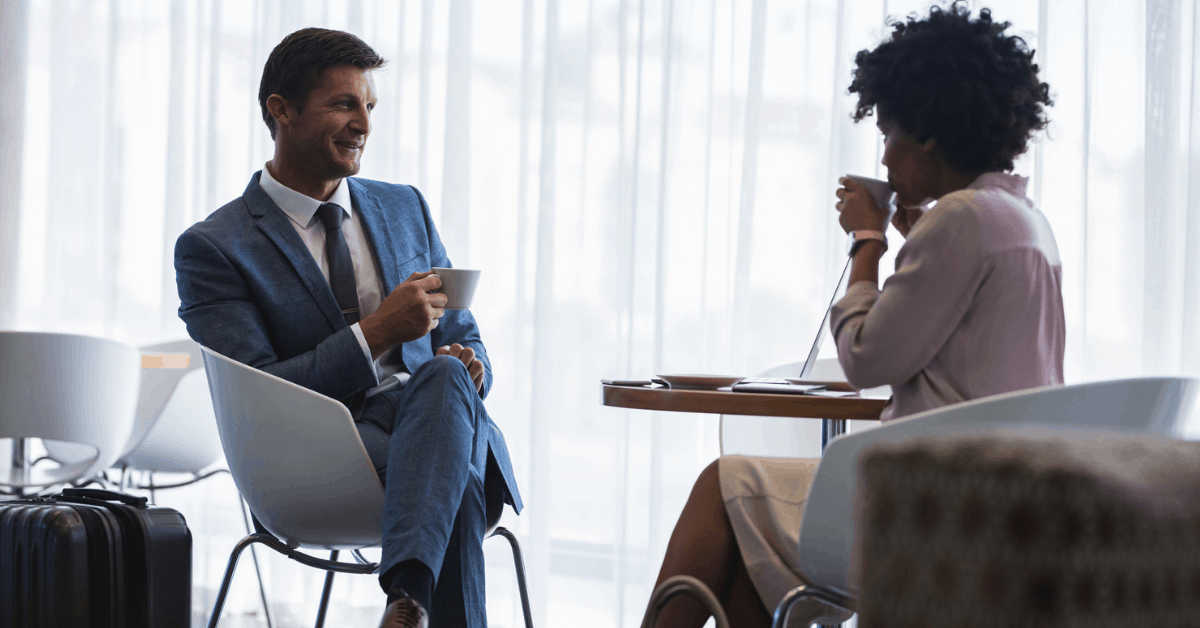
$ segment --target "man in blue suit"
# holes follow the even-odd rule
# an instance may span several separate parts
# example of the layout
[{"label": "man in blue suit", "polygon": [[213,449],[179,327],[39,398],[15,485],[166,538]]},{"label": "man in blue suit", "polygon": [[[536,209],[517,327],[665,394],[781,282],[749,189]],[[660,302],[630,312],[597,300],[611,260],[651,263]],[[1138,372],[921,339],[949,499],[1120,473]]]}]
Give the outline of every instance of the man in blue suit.
[{"label": "man in blue suit", "polygon": [[385,63],[368,45],[349,33],[307,28],[286,37],[272,52],[264,68],[259,96],[263,117],[276,144],[273,158],[252,179],[242,195],[187,230],[176,242],[175,256],[181,315],[193,339],[219,353],[342,401],[351,409],[364,444],[384,484],[386,497],[380,582],[389,598],[381,626],[413,628],[427,625],[485,627],[482,541],[487,522],[508,502],[519,513],[521,505],[503,436],[482,405],[492,383],[491,366],[471,312],[445,310],[446,298],[430,268],[451,266],[424,199],[415,188],[356,178],[376,100],[371,72]]}]

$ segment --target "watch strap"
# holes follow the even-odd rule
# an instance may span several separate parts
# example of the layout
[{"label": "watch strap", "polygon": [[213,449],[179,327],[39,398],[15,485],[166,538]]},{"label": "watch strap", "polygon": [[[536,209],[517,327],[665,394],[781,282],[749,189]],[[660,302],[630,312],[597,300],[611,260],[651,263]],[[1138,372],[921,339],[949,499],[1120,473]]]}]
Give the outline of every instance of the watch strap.
[{"label": "watch strap", "polygon": [[885,251],[888,249],[888,243],[884,232],[873,230],[857,230],[849,232],[849,239],[848,254],[852,257],[863,242],[874,240],[882,243]]}]

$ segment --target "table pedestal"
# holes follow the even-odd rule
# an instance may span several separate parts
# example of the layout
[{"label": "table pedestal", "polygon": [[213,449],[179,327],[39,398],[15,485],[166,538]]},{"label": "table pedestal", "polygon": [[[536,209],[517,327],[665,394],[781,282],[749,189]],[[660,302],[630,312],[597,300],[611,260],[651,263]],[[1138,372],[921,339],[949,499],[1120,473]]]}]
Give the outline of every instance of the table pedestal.
[{"label": "table pedestal", "polygon": [[822,453],[831,440],[845,433],[847,429],[847,424],[845,419],[822,419]]},{"label": "table pedestal", "polygon": [[[845,419],[824,419],[822,423],[822,451],[823,453],[830,440],[845,433],[847,429],[847,424]],[[833,625],[817,625],[821,628],[839,628],[844,624],[835,624]]]}]

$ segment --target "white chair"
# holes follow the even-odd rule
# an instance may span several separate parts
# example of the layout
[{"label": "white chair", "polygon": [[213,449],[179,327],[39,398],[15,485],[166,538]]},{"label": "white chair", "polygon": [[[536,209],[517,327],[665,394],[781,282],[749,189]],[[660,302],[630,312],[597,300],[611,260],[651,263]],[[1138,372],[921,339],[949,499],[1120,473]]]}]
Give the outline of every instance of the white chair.
[{"label": "white chair", "polygon": [[[113,464],[120,456],[132,430],[141,374],[141,357],[137,349],[127,344],[109,339],[67,334],[26,332],[0,332],[0,437],[13,439],[13,467],[0,468],[0,484],[21,491],[28,488],[49,486],[94,476]],[[77,443],[85,453],[72,463],[49,469],[32,468],[25,464],[25,439],[38,438],[51,447],[54,441]]]},{"label": "white chair", "polygon": [[[152,481],[155,472],[194,474],[192,479],[181,483],[161,486],[138,486],[150,490],[188,485],[219,470],[200,476],[200,472],[219,460],[222,452],[198,343],[188,338],[140,347],[140,353],[147,354],[189,355],[189,366],[182,368],[142,368],[140,392],[132,431],[115,466],[122,469],[122,490],[127,470],[150,472]],[[56,442],[46,444],[48,457],[61,464],[77,463],[83,452],[81,446]]]},{"label": "white chair", "polygon": [[190,338],[141,347],[141,352],[149,354],[187,354],[192,359],[186,368],[145,369],[142,378],[143,393],[139,402],[137,422],[125,453],[117,466],[127,465],[131,469],[155,472],[196,474],[218,461],[222,453],[199,345]]},{"label": "white chair", "polygon": [[[235,546],[208,626],[216,627],[241,550],[259,542],[301,563],[328,571],[318,612],[317,627],[323,626],[334,572],[374,574],[379,565],[367,562],[358,550],[381,544],[384,491],[347,408],[335,400],[201,347],[220,437],[232,478],[257,521],[267,531],[248,535]],[[523,563],[515,535],[489,521],[493,534],[506,537],[512,547],[526,626],[532,628]],[[332,551],[328,561],[295,550],[300,549],[323,549]],[[358,563],[336,562],[339,550],[351,550]]]},{"label": "white chair", "polygon": [[852,547],[855,536],[853,509],[857,468],[861,454],[875,444],[919,437],[981,434],[1000,429],[1024,430],[1045,428],[1100,429],[1113,432],[1175,436],[1181,434],[1196,402],[1198,380],[1187,378],[1142,378],[1064,386],[1053,386],[999,395],[941,408],[886,423],[877,428],[843,436],[830,442],[816,473],[808,496],[799,536],[800,569],[813,585],[799,587],[789,592],[776,608],[773,626],[783,628],[792,605],[809,597],[853,612],[857,592],[851,579]]}]

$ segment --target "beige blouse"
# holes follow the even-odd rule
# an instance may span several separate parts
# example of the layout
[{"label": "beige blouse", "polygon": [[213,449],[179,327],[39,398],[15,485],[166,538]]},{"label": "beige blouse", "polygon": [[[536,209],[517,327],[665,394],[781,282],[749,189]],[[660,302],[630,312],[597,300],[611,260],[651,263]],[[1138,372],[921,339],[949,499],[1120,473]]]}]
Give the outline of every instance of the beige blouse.
[{"label": "beige blouse", "polygon": [[943,196],[914,226],[896,258],[896,271],[878,290],[872,282],[856,282],[832,310],[831,329],[837,342],[839,360],[850,383],[861,388],[891,384],[894,397],[882,414],[884,420],[909,415],[945,405],[1016,390],[1062,383],[1065,336],[1061,264],[1053,234],[1045,217],[1026,196],[1027,178],[1003,173],[985,173],[965,189]]}]

